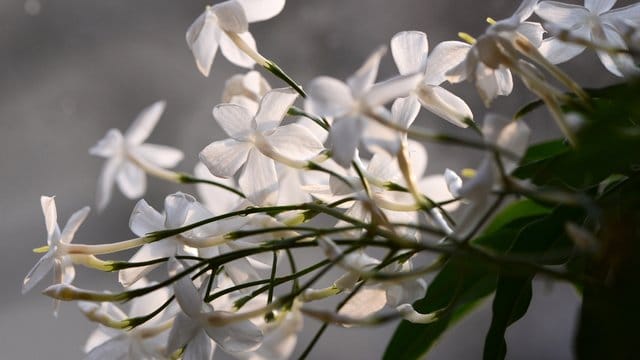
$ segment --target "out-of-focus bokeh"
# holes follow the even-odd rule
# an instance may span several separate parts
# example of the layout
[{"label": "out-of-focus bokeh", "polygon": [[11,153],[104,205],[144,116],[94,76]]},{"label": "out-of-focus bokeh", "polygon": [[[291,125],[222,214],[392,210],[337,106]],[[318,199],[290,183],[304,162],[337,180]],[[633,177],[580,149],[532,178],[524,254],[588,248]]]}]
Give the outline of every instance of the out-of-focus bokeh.
[{"label": "out-of-focus bokeh", "polygon": [[[32,293],[20,296],[21,280],[39,257],[30,250],[44,244],[45,232],[39,201],[40,195],[56,195],[60,225],[77,209],[95,202],[96,180],[103,162],[86,151],[111,128],[125,129],[142,108],[162,98],[169,106],[149,141],[181,148],[187,156],[177,169],[190,172],[197,161],[197,153],[211,141],[223,138],[211,115],[211,108],[219,102],[225,79],[242,70],[217,57],[210,78],[200,76],[184,38],[186,29],[208,3],[203,1],[135,0],[14,0],[0,2],[0,284],[0,359],[75,359],[83,357],[82,346],[93,325],[84,320],[73,304],[63,304],[58,319],[52,316],[51,301],[37,293],[47,285],[41,283]],[[518,6],[515,1],[433,0],[291,0],[277,18],[250,26],[263,54],[274,59],[303,86],[318,74],[344,78],[351,74],[378,45],[387,44],[394,33],[404,30],[427,31],[432,49],[440,41],[455,39],[459,30],[478,35],[486,26],[486,17],[505,18]],[[508,331],[509,359],[571,359],[571,338],[579,302],[569,286],[538,281],[530,313]],[[371,329],[331,329],[320,342],[311,358],[379,359],[396,324]],[[478,359],[490,318],[490,300],[478,311],[445,335],[431,354],[432,359]],[[76,236],[76,241],[90,243],[129,239],[128,219],[134,203],[115,191],[111,204],[100,215],[93,211]],[[480,154],[458,148],[428,145],[430,173],[475,166]],[[602,85],[613,81],[591,52],[567,69],[585,85]],[[193,187],[181,187],[151,179],[145,197],[153,206],[161,207],[164,196],[178,190],[194,193]],[[534,141],[558,134],[554,125],[541,110],[526,119],[536,132]],[[81,268],[78,282],[97,289],[114,284],[117,277]],[[520,90],[513,97],[497,99],[495,108],[509,114],[532,98]],[[469,103],[480,121],[485,110],[470,85],[452,87]],[[419,124],[447,132],[457,132],[451,125],[422,110]],[[298,352],[307,344],[319,324],[308,319],[298,344]],[[389,55],[385,58],[379,78],[391,77],[397,72]],[[274,87],[283,86],[272,75],[264,74]]]}]

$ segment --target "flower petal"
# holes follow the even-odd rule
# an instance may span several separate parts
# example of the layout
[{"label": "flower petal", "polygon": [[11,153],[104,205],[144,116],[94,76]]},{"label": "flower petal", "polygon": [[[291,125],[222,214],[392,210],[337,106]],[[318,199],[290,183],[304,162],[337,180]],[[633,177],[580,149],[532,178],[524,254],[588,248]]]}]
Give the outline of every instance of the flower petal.
[{"label": "flower petal", "polygon": [[420,110],[420,104],[416,96],[412,94],[408,97],[396,99],[392,105],[391,111],[392,115],[393,122],[403,127],[408,129],[412,124],[416,118]]},{"label": "flower petal", "polygon": [[[234,193],[226,190],[211,186],[210,184],[197,183],[196,186],[201,202],[213,213],[224,213],[232,211],[243,199]],[[233,188],[237,187],[233,179],[216,177],[212,175],[205,165],[199,162],[194,169],[195,176],[201,179],[211,180]]]},{"label": "flower petal", "polygon": [[307,160],[319,154],[325,148],[322,144],[308,129],[301,125],[293,123],[276,129],[272,133],[268,135],[267,139],[270,145],[280,154],[288,158],[298,160]]},{"label": "flower petal", "polygon": [[274,129],[279,125],[289,109],[296,99],[298,95],[292,88],[281,88],[268,91],[261,100],[257,113],[254,119],[255,123],[256,129],[260,131],[264,131]]},{"label": "flower petal", "polygon": [[40,201],[43,214],[45,221],[46,229],[49,240],[55,235],[58,230],[57,217],[57,211],[55,201],[55,197],[41,196]]},{"label": "flower petal", "polygon": [[[177,280],[173,284],[175,297],[183,312],[193,319],[197,319],[200,318],[203,307],[205,304],[200,296],[197,289],[191,280],[190,276],[186,275]],[[171,258],[168,263],[169,271],[170,276],[174,276],[184,271],[185,270],[182,264],[174,258]]]},{"label": "flower petal", "polygon": [[98,179],[98,183],[96,197],[96,202],[98,211],[102,211],[106,207],[110,200],[115,179],[119,171],[122,161],[119,157],[115,157],[106,161],[102,168],[101,173]]},{"label": "flower petal", "polygon": [[363,103],[372,108],[385,104],[399,97],[403,97],[408,96],[411,91],[415,88],[423,77],[423,75],[416,72],[415,74],[399,76],[373,85],[364,96]]},{"label": "flower petal", "polygon": [[109,358],[112,359],[119,359],[128,358],[129,341],[127,336],[124,334],[121,335],[106,341],[98,346],[94,348],[85,356],[84,360],[100,360]]},{"label": "flower petal", "polygon": [[365,287],[361,289],[340,309],[339,314],[348,316],[357,319],[365,318],[381,310],[385,305],[387,301],[386,298],[386,294],[384,290],[377,288],[369,287]]},{"label": "flower petal", "polygon": [[382,58],[385,54],[387,50],[385,46],[381,46],[369,56],[363,65],[351,76],[346,80],[353,96],[357,98],[363,95],[374,83],[377,76],[379,65]]},{"label": "flower petal", "polygon": [[141,199],[136,204],[129,219],[129,226],[133,233],[139,236],[143,236],[149,233],[165,229],[164,228],[164,216],[154,209],[143,199]]},{"label": "flower petal", "polygon": [[[262,332],[254,324],[247,320],[230,323],[223,326],[208,326],[204,328],[206,332],[223,350],[230,352],[244,352],[256,349],[260,344],[262,340]],[[227,314],[232,317],[235,314],[224,312],[217,312]]]},{"label": "flower petal", "polygon": [[538,5],[535,11],[537,15],[545,21],[564,29],[572,29],[578,25],[586,22],[586,17],[590,16],[590,12],[582,6],[562,3],[554,1],[541,1]]},{"label": "flower petal", "polygon": [[221,31],[218,26],[216,17],[209,6],[204,13],[200,15],[188,29],[186,35],[186,40],[188,45],[192,52],[199,70],[204,76],[208,76],[216,53],[219,45],[219,39],[221,36]]},{"label": "flower petal", "polygon": [[219,104],[213,108],[213,116],[217,122],[228,135],[232,138],[241,141],[245,139],[252,130],[251,123],[253,116],[245,107],[234,104]]},{"label": "flower petal", "polygon": [[245,10],[239,1],[230,0],[232,1],[225,1],[217,4],[211,7],[211,11],[216,15],[218,26],[223,30],[238,33],[242,33],[248,31],[248,22],[246,17]]},{"label": "flower petal", "polygon": [[166,101],[159,101],[142,110],[124,134],[125,141],[129,144],[137,145],[143,143],[148,138],[158,122],[166,107]]},{"label": "flower petal", "polygon": [[417,72],[424,72],[427,65],[427,57],[429,46],[427,36],[425,33],[417,31],[406,31],[395,34],[391,40],[391,52],[396,65],[401,75],[405,75]]},{"label": "flower petal", "polygon": [[630,5],[612,10],[602,14],[600,17],[603,23],[607,23],[616,26],[616,22],[621,20],[630,24],[635,27],[639,26],[640,20],[640,3],[636,3]]},{"label": "flower petal", "polygon": [[124,139],[122,133],[117,129],[110,129],[104,137],[95,145],[89,149],[89,154],[91,155],[103,157],[108,158],[116,156],[121,150],[123,146]]},{"label": "flower petal", "polygon": [[336,120],[331,128],[329,135],[329,142],[331,145],[331,156],[336,162],[345,168],[349,168],[354,156],[365,126],[363,120],[359,117],[344,117]]},{"label": "flower petal", "polygon": [[[555,64],[559,64],[567,61],[577,56],[585,50],[585,46],[571,43],[565,42],[555,37],[551,37],[544,40],[539,48],[540,53],[552,63]],[[578,29],[573,31],[588,36],[589,30],[587,26],[582,26]]]},{"label": "flower petal", "polygon": [[212,341],[206,333],[206,332],[201,330],[196,332],[196,335],[189,341],[182,357],[183,360],[207,360],[213,358],[214,348]]},{"label": "flower petal", "polygon": [[226,139],[228,140],[219,141],[212,143],[200,152],[199,157],[200,159],[213,175],[227,178],[233,176],[246,161],[249,150],[254,146],[250,143],[246,142],[239,142],[233,139]]},{"label": "flower petal", "polygon": [[[172,239],[164,239],[152,243],[146,244],[139,248],[137,252],[129,259],[129,262],[144,262],[161,258],[165,258],[173,256],[176,254],[176,246]],[[131,286],[151,271],[158,267],[160,264],[152,264],[152,265],[133,267],[120,270],[118,274],[118,281],[125,287]]]},{"label": "flower petal", "polygon": [[202,332],[202,329],[197,322],[182,313],[178,313],[175,317],[173,325],[170,331],[167,343],[167,353],[172,354],[189,343],[193,338],[197,336],[198,332]]},{"label": "flower petal", "polygon": [[[640,74],[640,70],[630,55],[626,54],[618,54],[612,55],[603,51],[598,51],[597,53],[604,66],[613,74],[620,77],[627,76],[631,76]],[[626,49],[627,48],[624,40],[618,32],[611,26],[605,24],[603,27],[604,34],[607,39],[597,39],[596,41],[604,41],[616,48]]]},{"label": "flower petal", "polygon": [[593,13],[599,15],[605,12],[610,10],[613,7],[617,0],[585,0],[585,7],[591,11]]},{"label": "flower petal", "polygon": [[438,85],[445,81],[447,78],[445,74],[450,70],[464,61],[470,49],[471,45],[458,41],[446,41],[438,44],[431,52],[427,59],[424,83],[432,85]]},{"label": "flower petal", "polygon": [[264,155],[256,149],[252,149],[248,155],[247,162],[242,174],[240,175],[239,182],[240,187],[249,200],[254,204],[260,206],[274,204],[277,202],[278,192],[278,180],[274,161]]},{"label": "flower petal", "polygon": [[475,74],[476,78],[476,88],[486,107],[488,107],[495,97],[501,95],[505,96],[510,94],[513,89],[513,81],[511,73],[508,69],[501,67],[495,70],[492,69],[482,63],[478,63]]},{"label": "flower petal", "polygon": [[79,227],[84,221],[89,213],[90,209],[89,207],[84,207],[77,211],[70,217],[62,231],[60,238],[60,242],[65,243],[70,243]]},{"label": "flower petal", "polygon": [[120,167],[116,175],[116,181],[122,193],[129,199],[135,199],[141,197],[144,193],[146,189],[146,176],[144,171],[137,166],[130,162],[126,161]]},{"label": "flower petal", "polygon": [[[230,62],[238,66],[251,69],[255,65],[255,61],[241,50],[238,47],[226,34],[222,34],[219,38],[221,52]],[[249,32],[244,32],[236,34],[255,52],[257,48],[255,40]]]},{"label": "flower petal", "polygon": [[178,149],[172,147],[161,145],[144,143],[135,148],[133,152],[153,164],[163,168],[171,168],[177,165],[182,160],[184,156],[183,152]]},{"label": "flower petal", "polygon": [[322,117],[327,116],[341,116],[350,111],[354,104],[354,100],[350,89],[346,84],[339,80],[331,77],[321,76],[312,80],[307,89],[308,97],[305,103],[305,109],[310,112]]},{"label": "flower petal", "polygon": [[165,213],[166,215],[164,223],[165,228],[169,229],[184,226],[192,209],[197,203],[196,199],[192,196],[181,192],[177,192],[166,197],[164,203]]},{"label": "flower petal", "polygon": [[54,260],[54,252],[48,252],[43,256],[42,256],[29,272],[26,276],[23,281],[22,290],[22,294],[24,294],[31,290],[37,283],[41,281],[44,276],[53,268]]},{"label": "flower petal", "polygon": [[540,23],[532,22],[525,22],[518,25],[517,32],[524,36],[537,48],[539,48],[543,40],[543,36],[546,32]]},{"label": "flower petal", "polygon": [[244,8],[247,20],[251,23],[266,20],[272,18],[280,13],[283,9],[285,5],[285,0],[237,0]]},{"label": "flower petal", "polygon": [[[442,202],[452,200],[454,197],[449,189],[450,185],[454,188],[458,188],[462,185],[461,178],[448,178],[442,175],[438,174],[428,176],[421,180],[419,184],[419,189],[431,199],[436,202]],[[459,206],[459,202],[453,202],[443,206],[446,211],[455,211]],[[448,168],[447,171],[451,171]]]},{"label": "flower petal", "polygon": [[465,119],[473,119],[473,115],[469,107],[466,102],[452,93],[442,87],[425,85],[420,87],[417,92],[420,102],[426,109],[459,127],[465,128],[469,125],[465,123]]}]

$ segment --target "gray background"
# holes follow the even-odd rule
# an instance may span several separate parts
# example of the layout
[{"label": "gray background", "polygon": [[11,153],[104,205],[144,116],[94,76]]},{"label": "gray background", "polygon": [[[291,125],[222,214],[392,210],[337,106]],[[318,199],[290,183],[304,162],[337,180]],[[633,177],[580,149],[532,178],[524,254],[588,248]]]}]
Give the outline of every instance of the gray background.
[{"label": "gray background", "polygon": [[[199,75],[183,37],[187,27],[204,10],[205,1],[115,0],[1,0],[0,5],[0,240],[0,359],[81,359],[81,348],[92,325],[83,319],[73,304],[63,304],[59,318],[52,318],[50,300],[37,294],[44,284],[28,295],[20,296],[21,281],[38,257],[29,250],[42,245],[46,234],[38,200],[41,194],[56,195],[60,223],[64,223],[73,211],[94,202],[95,184],[103,161],[89,156],[87,150],[112,127],[124,130],[143,107],[164,98],[169,106],[149,141],[179,147],[187,156],[177,169],[189,172],[195,164],[197,152],[213,140],[223,137],[210,115],[212,107],[218,103],[224,81],[235,72],[243,72],[218,55],[210,79]],[[420,30],[428,33],[432,49],[437,42],[454,39],[459,30],[478,35],[484,28],[487,15],[498,19],[509,15],[517,5],[515,1],[430,0],[291,0],[278,18],[250,26],[262,53],[274,59],[303,85],[320,74],[344,78],[352,73],[376,46],[386,43],[399,30]],[[530,312],[508,331],[509,359],[570,359],[571,335],[579,303],[569,286],[538,281]],[[352,330],[331,328],[310,358],[378,359],[395,324],[379,328]],[[444,336],[429,357],[435,359],[479,359],[483,340],[490,318],[490,300],[482,308]],[[116,191],[109,207],[100,215],[93,212],[75,239],[84,243],[118,241],[131,236],[126,224],[133,204]],[[475,166],[479,156],[462,149],[430,146],[430,172]],[[581,82],[593,86],[614,81],[592,55],[588,54],[568,69],[574,75],[590,74]],[[193,193],[193,188],[168,185],[152,179],[145,198],[159,208],[165,195],[181,189]],[[78,283],[95,288],[112,285],[116,277],[80,268]],[[542,111],[527,119],[536,130],[535,141],[558,133]],[[496,107],[508,114],[532,97],[524,92],[496,101]],[[485,112],[477,96],[469,86],[455,86],[456,91],[471,104],[478,120]],[[418,123],[452,133],[452,127],[423,111]],[[308,320],[297,351],[306,344],[319,324]],[[396,71],[388,55],[380,72],[382,78],[394,75]],[[273,87],[281,86],[277,80],[266,74]]]}]

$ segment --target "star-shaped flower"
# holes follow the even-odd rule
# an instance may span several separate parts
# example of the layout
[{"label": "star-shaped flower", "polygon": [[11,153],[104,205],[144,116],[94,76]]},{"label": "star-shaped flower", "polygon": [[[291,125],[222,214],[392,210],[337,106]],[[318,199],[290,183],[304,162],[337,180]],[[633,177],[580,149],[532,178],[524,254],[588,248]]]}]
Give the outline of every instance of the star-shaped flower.
[{"label": "star-shaped flower", "polygon": [[235,34],[255,52],[256,44],[254,38],[248,31],[249,23],[270,19],[281,12],[285,4],[285,0],[230,0],[211,6],[207,6],[203,14],[199,16],[189,28],[186,34],[186,40],[195,58],[197,67],[203,75],[208,76],[215,56],[219,47],[226,59],[236,65],[247,68],[253,68],[254,60],[243,52],[228,35],[227,32]]},{"label": "star-shaped flower", "polygon": [[97,200],[98,210],[103,210],[107,205],[111,197],[112,189],[115,182],[126,197],[133,199],[141,197],[146,189],[146,178],[145,171],[160,176],[168,176],[166,169],[174,166],[183,158],[183,154],[180,150],[167,146],[143,143],[151,134],[165,108],[165,102],[159,101],[146,108],[142,111],[123,135],[118,129],[110,129],[104,138],[88,151],[92,155],[107,158],[98,181]]},{"label": "star-shaped flower", "polygon": [[226,178],[233,176],[244,164],[244,169],[239,178],[240,188],[251,202],[257,205],[276,204],[278,199],[278,178],[274,158],[280,161],[284,158],[302,161],[312,158],[324,149],[322,145],[307,128],[297,124],[279,125],[298,95],[290,88],[270,90],[261,100],[255,117],[248,108],[235,104],[221,104],[214,108],[213,115],[217,122],[231,138],[214,142],[201,151],[200,159],[209,169],[213,175]]},{"label": "star-shaped flower", "polygon": [[[602,45],[604,44],[617,49],[628,49],[618,27],[622,23],[633,23],[640,26],[640,3],[633,4],[628,6],[612,10],[617,0],[585,0],[584,6],[561,3],[553,1],[544,1],[538,4],[536,14],[543,19],[553,32],[560,30],[567,31],[574,37]],[[580,54],[585,49],[584,45],[565,42],[555,37],[544,40],[540,50],[552,63],[562,63]],[[596,52],[604,66],[612,73],[618,76],[640,74],[640,70],[635,64],[632,57],[627,54],[612,54],[601,50]]]},{"label": "star-shaped flower", "polygon": [[[89,207],[85,207],[76,212],[70,217],[63,230],[61,231],[57,223],[57,212],[54,197],[42,196],[40,200],[42,209],[44,215],[47,233],[47,251],[39,260],[29,272],[23,281],[22,292],[24,294],[29,291],[52,269],[54,270],[54,284],[70,284],[73,280],[75,276],[75,272],[71,258],[67,252],[65,245],[71,243],[75,234],[79,227],[86,218],[90,210]],[[56,307],[54,314],[57,312],[57,300]]]}]

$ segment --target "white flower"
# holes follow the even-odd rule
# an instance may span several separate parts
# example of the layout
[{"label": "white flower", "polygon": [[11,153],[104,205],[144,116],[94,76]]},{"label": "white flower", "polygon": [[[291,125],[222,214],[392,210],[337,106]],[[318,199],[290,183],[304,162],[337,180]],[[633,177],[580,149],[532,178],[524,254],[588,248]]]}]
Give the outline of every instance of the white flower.
[{"label": "white flower", "polygon": [[479,94],[487,107],[498,95],[507,96],[513,91],[513,81],[511,73],[507,67],[514,66],[518,61],[519,57],[511,43],[519,35],[526,37],[536,48],[540,46],[544,30],[540,24],[524,21],[534,12],[537,0],[524,0],[512,17],[499,21],[488,28],[482,36],[472,45],[457,43],[459,52],[465,47],[469,49],[464,61],[454,67],[446,73],[447,79],[454,84],[468,79],[475,84]]},{"label": "white flower", "polygon": [[[203,301],[204,294],[199,293],[195,286],[188,276],[184,276],[173,283],[176,299],[182,311],[176,317],[169,336],[167,351],[171,354],[182,347],[187,346],[182,356],[186,359],[211,359],[213,352],[212,340],[225,351],[233,353],[250,351],[256,349],[262,341],[262,332],[252,323],[248,320],[237,321],[221,326],[211,324],[208,317],[212,315],[223,316],[234,316],[230,312],[215,310],[212,305]],[[174,275],[184,270],[183,266],[176,260],[172,258],[169,262],[170,275]],[[203,288],[206,288],[206,282],[203,282]]]},{"label": "white flower", "polygon": [[189,28],[186,34],[186,40],[195,58],[197,67],[203,75],[208,76],[215,56],[219,47],[225,57],[231,62],[239,66],[249,68],[253,67],[255,61],[237,47],[233,40],[228,37],[227,32],[236,34],[255,52],[256,46],[254,38],[248,31],[249,23],[270,19],[282,11],[286,0],[230,0],[211,6],[207,6],[203,14],[199,16]]},{"label": "white flower", "polygon": [[440,86],[446,80],[445,73],[456,64],[462,61],[468,50],[466,44],[454,41],[445,42],[438,44],[432,53],[428,56],[429,46],[427,36],[424,32],[410,31],[397,33],[391,40],[391,51],[395,62],[401,75],[406,75],[414,73],[422,73],[423,77],[407,101],[414,102],[419,100],[423,107],[457,126],[464,127],[468,126],[463,120],[468,119],[473,119],[473,115],[467,104],[457,96]]},{"label": "white flower", "polygon": [[[100,324],[89,336],[84,349],[87,354],[84,360],[100,360],[109,358],[134,360],[143,359],[152,360],[165,359],[165,350],[168,333],[172,319],[163,321],[166,310],[163,310],[157,315],[131,330],[121,330],[102,325],[109,322],[118,322],[132,318],[148,315],[164,304],[169,299],[169,292],[167,288],[161,288],[146,295],[134,298],[131,302],[131,306],[127,315],[119,308],[112,303],[79,302],[80,309],[89,319]],[[151,285],[143,279],[136,284],[140,288]]]},{"label": "white flower", "polygon": [[[129,223],[131,229],[137,236],[143,236],[152,232],[178,228],[206,218],[202,214],[203,207],[190,195],[179,192],[166,197],[164,203],[164,213],[160,213],[154,209],[144,200],[139,201],[132,212]],[[180,234],[143,245],[129,260],[129,262],[143,262],[155,259],[171,257],[177,254],[184,254],[186,250],[180,238],[184,234]],[[119,282],[126,287],[130,286],[160,264],[151,265],[122,269],[119,273]]]},{"label": "white flower", "polygon": [[[23,282],[22,293],[24,294],[29,291],[52,269],[54,270],[54,284],[70,284],[73,280],[75,276],[75,271],[73,266],[71,257],[67,252],[65,246],[70,243],[79,227],[86,218],[90,210],[89,207],[85,207],[76,212],[70,217],[63,230],[61,232],[57,222],[57,212],[54,197],[42,196],[40,200],[46,226],[47,234],[47,251],[38,261],[25,277]],[[55,305],[54,314],[57,314],[57,307],[58,301],[55,301]]]},{"label": "white flower", "polygon": [[223,103],[230,103],[240,105],[250,110],[252,114],[256,113],[258,109],[260,100],[271,88],[266,79],[257,71],[253,70],[243,74],[237,74],[228,79],[225,83],[225,87],[223,92],[222,99]]},{"label": "white flower", "polygon": [[164,168],[170,168],[176,165],[183,157],[183,153],[177,149],[161,145],[143,143],[150,135],[157,123],[165,108],[165,102],[159,101],[144,109],[134,121],[124,135],[118,129],[112,129],[108,131],[105,137],[89,150],[89,154],[106,158],[98,183],[97,198],[96,198],[98,210],[104,209],[110,200],[113,185],[115,181],[124,195],[131,199],[140,198],[146,190],[146,179],[145,170],[163,177]]},{"label": "white flower", "polygon": [[220,104],[213,109],[213,116],[230,138],[225,140],[214,142],[201,151],[200,159],[209,169],[213,175],[220,177],[232,177],[244,164],[244,169],[239,177],[239,184],[242,191],[252,203],[257,205],[276,204],[278,199],[278,179],[274,159],[283,162],[308,160],[318,154],[323,148],[322,144],[303,126],[296,124],[280,126],[281,121],[298,95],[290,88],[270,90],[262,99],[258,110],[254,117],[249,109],[235,104]]},{"label": "white flower", "polygon": [[421,78],[421,74],[414,74],[397,77],[374,85],[380,61],[386,50],[383,46],[371,55],[355,74],[348,78],[346,83],[334,78],[324,76],[316,78],[311,82],[307,90],[309,96],[304,104],[307,111],[323,117],[327,116],[335,119],[332,125],[329,136],[333,159],[345,168],[349,167],[358,146],[362,140],[368,146],[373,146],[381,147],[392,153],[399,149],[399,137],[395,132],[366,117],[374,112],[378,116],[388,116],[382,105],[399,97],[408,95],[415,87]]},{"label": "white flower", "polygon": [[[542,18],[554,33],[562,30],[566,31],[573,37],[586,40],[601,45],[605,44],[617,49],[628,49],[619,27],[621,23],[632,24],[636,27],[640,26],[640,4],[636,3],[625,7],[612,10],[616,0],[585,0],[584,6],[548,1],[541,2],[536,10],[536,14]],[[558,38],[553,37],[545,40],[540,50],[552,63],[561,63],[567,61],[581,53],[585,49],[584,45],[562,41]],[[611,54],[605,51],[600,50],[596,52],[604,66],[612,73],[618,76],[626,76],[640,73],[631,56],[627,54]]]}]

